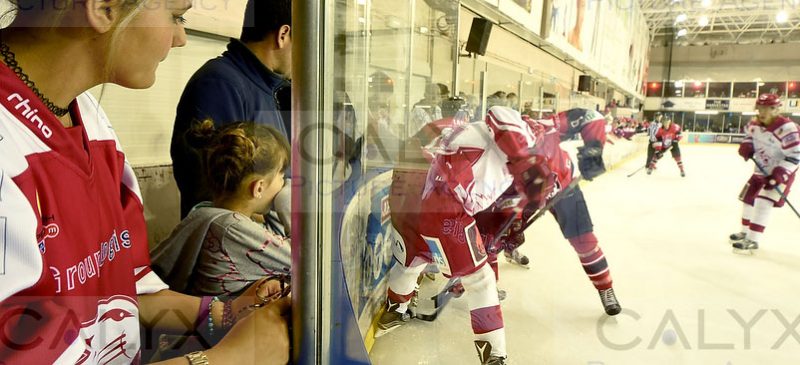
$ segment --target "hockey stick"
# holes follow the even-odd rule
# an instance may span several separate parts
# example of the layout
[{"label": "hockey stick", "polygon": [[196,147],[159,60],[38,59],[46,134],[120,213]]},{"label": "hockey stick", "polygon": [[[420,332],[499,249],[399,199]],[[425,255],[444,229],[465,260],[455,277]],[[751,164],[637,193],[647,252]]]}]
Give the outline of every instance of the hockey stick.
[{"label": "hockey stick", "polygon": [[434,312],[427,314],[416,312],[414,313],[414,317],[421,320],[430,322],[435,321],[438,315],[447,304],[449,300],[453,298],[454,294],[451,290],[460,283],[460,278],[455,277],[450,279],[441,291],[431,298],[434,303]]},{"label": "hockey stick", "polygon": [[[795,214],[800,218],[800,214],[796,208],[792,205],[788,198],[780,188],[776,185],[774,188],[780,195],[782,198]],[[764,167],[757,161],[753,158],[752,159],[753,161],[760,171],[767,177],[769,176]]]},{"label": "hockey stick", "polygon": [[[539,209],[535,215],[530,218],[520,230],[523,231],[526,229],[547,212],[557,203],[566,196],[583,180],[581,176],[578,176],[566,187],[549,200],[543,208]],[[512,226],[516,219],[510,218],[504,225],[493,239],[490,245],[484,247],[494,247],[497,243],[497,242],[507,231]],[[518,208],[517,206],[515,214],[525,208]]]},{"label": "hockey stick", "polygon": [[640,171],[646,168],[648,166],[646,165],[639,168],[627,176],[629,178],[636,174]]}]

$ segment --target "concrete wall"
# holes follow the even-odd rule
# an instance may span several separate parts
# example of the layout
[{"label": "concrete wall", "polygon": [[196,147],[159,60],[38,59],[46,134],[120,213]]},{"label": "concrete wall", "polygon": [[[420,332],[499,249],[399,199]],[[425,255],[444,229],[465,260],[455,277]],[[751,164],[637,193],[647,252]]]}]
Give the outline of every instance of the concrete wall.
[{"label": "concrete wall", "polygon": [[[673,47],[672,66],[670,80],[753,81],[759,77],[762,81],[775,81],[800,80],[800,43],[788,43],[784,44],[705,46]],[[648,76],[648,81],[660,81],[667,78],[668,48],[660,47],[653,47],[650,54],[650,65]]]}]

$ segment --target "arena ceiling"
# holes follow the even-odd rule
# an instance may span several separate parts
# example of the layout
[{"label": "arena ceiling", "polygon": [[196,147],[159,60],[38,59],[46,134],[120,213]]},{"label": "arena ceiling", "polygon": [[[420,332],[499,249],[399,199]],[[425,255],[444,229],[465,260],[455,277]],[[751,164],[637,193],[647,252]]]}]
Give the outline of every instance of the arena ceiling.
[{"label": "arena ceiling", "polygon": [[675,44],[681,46],[696,45],[753,44],[800,42],[800,0],[639,0],[650,29],[653,46],[668,46],[670,40],[674,40]]}]

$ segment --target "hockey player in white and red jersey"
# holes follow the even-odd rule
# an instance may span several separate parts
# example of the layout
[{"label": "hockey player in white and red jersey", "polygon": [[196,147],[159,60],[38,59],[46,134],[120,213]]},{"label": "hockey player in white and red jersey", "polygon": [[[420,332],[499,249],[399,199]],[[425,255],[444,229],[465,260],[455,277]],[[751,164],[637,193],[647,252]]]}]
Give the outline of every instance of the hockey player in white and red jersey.
[{"label": "hockey player in white and red jersey", "polygon": [[[581,135],[584,146],[579,148],[578,159],[579,169],[584,179],[591,180],[605,171],[602,160],[602,150],[606,142],[605,119],[600,113],[587,109],[576,108],[561,112],[549,119],[533,120],[522,117],[533,129],[542,129],[544,133],[540,143],[534,148],[534,154],[545,166],[544,170],[550,172],[542,187],[537,187],[527,193],[530,202],[507,234],[497,239],[498,247],[489,247],[490,261],[497,275],[496,257],[493,253],[503,250],[510,261],[515,261],[525,257],[518,252],[518,248],[525,240],[523,223],[538,209],[554,198],[557,193],[572,183],[576,172],[569,154],[560,147],[560,141],[571,139],[577,134]],[[564,237],[569,241],[576,253],[587,276],[599,294],[605,312],[609,315],[616,315],[622,310],[614,292],[608,263],[593,231],[593,226],[583,193],[577,185],[571,190],[566,192],[553,205],[550,211],[558,222]],[[499,231],[502,226],[513,212],[501,203],[492,206],[475,216],[480,228],[489,235]],[[494,237],[486,237],[485,241],[494,242]],[[507,191],[504,197],[513,196],[513,192]]]},{"label": "hockey player in white and red jersey", "polygon": [[797,124],[779,114],[779,109],[782,104],[779,96],[774,94],[761,94],[756,102],[757,117],[746,126],[745,137],[739,148],[739,155],[746,160],[752,159],[756,165],[753,174],[744,187],[739,197],[743,202],[742,227],[741,231],[730,235],[731,243],[737,252],[751,252],[759,247],[758,243],[766,227],[773,207],[778,208],[783,206],[793,184],[800,161],[800,132]]}]

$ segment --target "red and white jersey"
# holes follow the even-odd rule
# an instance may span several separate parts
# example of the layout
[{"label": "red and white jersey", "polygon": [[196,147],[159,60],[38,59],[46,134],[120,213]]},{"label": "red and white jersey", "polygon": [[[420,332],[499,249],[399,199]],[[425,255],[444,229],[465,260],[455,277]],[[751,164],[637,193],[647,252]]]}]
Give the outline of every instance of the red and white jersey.
[{"label": "red and white jersey", "polygon": [[558,114],[551,119],[533,120],[508,107],[495,106],[490,108],[485,121],[479,121],[449,128],[439,125],[435,127],[444,131],[425,150],[433,157],[424,195],[428,193],[439,182],[445,182],[470,216],[492,205],[511,185],[515,178],[509,171],[507,163],[519,160],[526,160],[536,155],[544,157],[549,169],[557,174],[560,185],[565,187],[572,181],[575,170],[569,154],[560,147],[561,140],[580,132],[585,141],[599,141],[602,145],[606,142],[605,119],[599,113],[585,109],[573,109]]},{"label": "red and white jersey", "polygon": [[139,362],[139,322],[137,295],[159,291],[167,287],[149,268],[148,244],[140,193],[136,179],[120,148],[118,140],[106,116],[94,98],[87,93],[82,94],[70,105],[75,126],[66,129],[31,91],[5,66],[0,64],[0,203],[0,314],[4,345],[0,347],[0,357],[5,363],[24,364],[126,364]]},{"label": "red and white jersey", "polygon": [[662,142],[663,148],[669,148],[673,142],[678,142],[682,138],[681,133],[681,127],[675,123],[671,123],[668,128],[664,128],[663,125],[657,130],[656,135],[656,140]]},{"label": "red and white jersey", "polygon": [[[754,158],[770,175],[775,167],[781,166],[791,173],[796,171],[800,162],[800,132],[797,124],[785,117],[779,116],[769,126],[765,126],[756,120],[751,121],[746,127],[745,132],[746,136],[742,143],[751,143],[754,147]],[[755,173],[763,176],[763,173],[755,166]]]},{"label": "red and white jersey", "polygon": [[521,117],[518,112],[509,108],[496,106],[490,109],[485,120],[444,129],[441,135],[425,148],[433,157],[423,197],[428,195],[438,183],[444,182],[463,206],[466,213],[471,216],[489,207],[510,187],[514,180],[507,166],[509,159],[530,157],[530,153],[539,137]]}]

